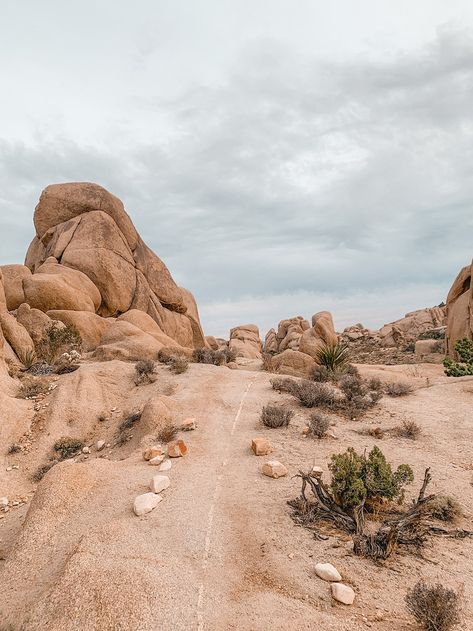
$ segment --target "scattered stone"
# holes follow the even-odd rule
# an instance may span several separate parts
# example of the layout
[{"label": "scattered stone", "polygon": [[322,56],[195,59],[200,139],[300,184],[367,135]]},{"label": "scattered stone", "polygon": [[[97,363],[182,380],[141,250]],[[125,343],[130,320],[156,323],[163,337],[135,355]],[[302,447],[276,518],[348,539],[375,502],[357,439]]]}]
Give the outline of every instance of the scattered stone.
[{"label": "scattered stone", "polygon": [[6,468],[7,473],[8,472],[12,470],[12,466],[10,466]]},{"label": "scattered stone", "polygon": [[105,446],[105,441],[103,440],[98,440],[96,444],[96,449],[97,451],[101,451]]},{"label": "scattered stone", "polygon": [[159,470],[160,471],[166,471],[171,469],[172,465],[172,464],[171,460],[166,460],[160,465]]},{"label": "scattered stone", "polygon": [[173,441],[168,444],[168,454],[170,458],[174,458],[183,456],[187,453],[188,449],[183,440],[176,440],[178,441]]},{"label": "scattered stone", "polygon": [[143,452],[143,456],[144,460],[148,460],[148,461],[158,456],[166,454],[162,446],[160,445],[155,445],[148,448]]},{"label": "scattered stone", "polygon": [[0,508],[3,508],[8,507],[9,501],[7,497],[0,497]]},{"label": "scattered stone", "polygon": [[328,563],[317,563],[315,566],[315,571],[317,575],[322,579],[326,581],[333,582],[340,582],[342,579],[342,577],[336,568],[332,564]]},{"label": "scattered stone", "polygon": [[168,476],[162,475],[155,475],[152,479],[150,483],[150,488],[155,494],[159,493],[168,488],[170,484],[170,480]]},{"label": "scattered stone", "polygon": [[195,418],[189,418],[185,420],[184,420],[180,428],[183,431],[192,431],[196,429],[196,423]]},{"label": "scattered stone", "polygon": [[165,455],[166,454],[162,454],[155,456],[156,457],[150,459],[148,462],[149,465],[155,466],[162,465],[160,464],[164,461]]},{"label": "scattered stone", "polygon": [[12,464],[12,468],[13,470],[17,470],[19,469],[19,465],[15,465],[17,464],[13,465]]},{"label": "scattered stone", "polygon": [[158,504],[162,499],[162,497],[152,492],[150,492],[140,495],[135,498],[133,510],[136,516],[141,516],[153,510]]},{"label": "scattered stone", "polygon": [[316,478],[321,478],[323,474],[323,470],[321,467],[317,466],[313,466],[311,472],[310,471],[310,476]]},{"label": "scattered stone", "polygon": [[86,446],[82,448],[82,453],[85,454],[90,454],[90,448],[87,446]]},{"label": "scattered stone", "polygon": [[342,583],[334,582],[331,586],[332,595],[335,600],[344,604],[349,605],[353,604],[355,598],[355,594],[354,590],[350,587]]},{"label": "scattered stone", "polygon": [[251,448],[256,456],[262,456],[267,455],[272,452],[272,447],[270,443],[266,438],[258,437],[253,439],[251,444]]},{"label": "scattered stone", "polygon": [[288,474],[288,470],[283,464],[278,461],[268,461],[263,465],[262,469],[262,473],[267,476],[277,479],[277,478],[285,476]]}]

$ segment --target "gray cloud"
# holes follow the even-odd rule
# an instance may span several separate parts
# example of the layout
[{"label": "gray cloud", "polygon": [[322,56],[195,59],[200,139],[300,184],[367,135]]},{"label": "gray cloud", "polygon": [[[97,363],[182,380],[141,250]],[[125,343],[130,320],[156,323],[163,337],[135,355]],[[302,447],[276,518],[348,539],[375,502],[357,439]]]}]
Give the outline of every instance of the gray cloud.
[{"label": "gray cloud", "polygon": [[[471,104],[473,100],[473,32],[444,27],[426,47],[381,58],[361,56],[342,62],[321,60],[273,40],[249,44],[220,82],[197,85],[168,100],[154,96],[137,98],[132,114],[149,122],[149,140],[132,141],[128,121],[107,130],[107,142],[85,144],[66,134],[44,136],[44,129],[31,143],[0,140],[0,228],[2,236],[1,262],[21,261],[32,233],[31,214],[41,189],[50,182],[74,180],[98,181],[123,199],[143,237],[167,263],[177,280],[195,292],[209,332],[219,334],[243,320],[254,320],[265,329],[284,317],[332,307],[340,325],[359,320],[375,327],[405,311],[442,301],[457,270],[471,258],[473,179]],[[139,53],[146,62],[156,49],[145,40]]]}]

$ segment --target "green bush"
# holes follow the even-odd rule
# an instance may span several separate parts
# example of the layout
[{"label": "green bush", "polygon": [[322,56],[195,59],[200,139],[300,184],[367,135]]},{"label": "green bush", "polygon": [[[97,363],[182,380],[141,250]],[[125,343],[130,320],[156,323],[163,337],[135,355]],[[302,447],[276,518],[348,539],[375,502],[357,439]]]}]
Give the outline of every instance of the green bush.
[{"label": "green bush", "polygon": [[329,466],[332,475],[331,484],[331,489],[339,505],[345,510],[353,509],[364,502],[371,502],[381,499],[397,499],[402,502],[404,491],[404,486],[413,481],[414,477],[410,466],[403,464],[393,473],[391,466],[387,461],[384,455],[378,447],[374,447],[367,457],[363,454],[359,454],[352,448],[341,454],[332,455],[331,462]]},{"label": "green bush", "polygon": [[348,362],[349,350],[347,345],[343,343],[332,344],[325,344],[319,348],[316,354],[316,362],[322,366],[324,366],[334,375],[342,373],[346,370]]},{"label": "green bush", "polygon": [[457,362],[448,357],[444,359],[445,375],[455,377],[473,375],[473,341],[466,338],[464,338],[457,341],[455,345],[455,349],[459,356],[461,361]]}]

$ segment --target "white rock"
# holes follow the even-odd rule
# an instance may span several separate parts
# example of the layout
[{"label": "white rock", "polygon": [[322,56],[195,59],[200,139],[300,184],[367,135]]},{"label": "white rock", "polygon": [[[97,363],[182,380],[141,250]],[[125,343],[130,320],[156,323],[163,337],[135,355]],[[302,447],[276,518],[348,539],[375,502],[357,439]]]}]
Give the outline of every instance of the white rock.
[{"label": "white rock", "polygon": [[336,582],[331,584],[331,589],[333,598],[338,601],[344,604],[349,605],[353,604],[355,598],[355,594],[354,590],[350,587],[344,584]]},{"label": "white rock", "polygon": [[0,507],[4,508],[7,507],[8,507],[9,501],[7,497],[0,497]]},{"label": "white rock", "polygon": [[170,480],[168,476],[162,475],[155,475],[152,479],[150,483],[150,489],[155,493],[159,493],[168,488],[170,484]]},{"label": "white rock", "polygon": [[159,455],[158,455],[149,460],[148,463],[150,465],[156,466],[161,464],[164,461],[165,455],[163,454]]},{"label": "white rock", "polygon": [[318,466],[313,466],[311,471],[310,474],[311,477],[320,478],[321,478],[323,474],[323,470],[322,467]]},{"label": "white rock", "polygon": [[196,422],[195,418],[186,418],[181,425],[181,430],[184,431],[191,431],[196,429]]},{"label": "white rock", "polygon": [[105,441],[103,440],[98,440],[96,444],[96,449],[97,451],[101,451],[105,446]]},{"label": "white rock", "polygon": [[332,564],[328,563],[317,563],[315,566],[315,571],[318,576],[322,579],[326,581],[333,582],[340,582],[342,579],[342,577],[336,568]]},{"label": "white rock", "polygon": [[171,469],[172,465],[172,464],[171,460],[166,460],[160,465],[159,470],[160,471],[166,471]]},{"label": "white rock", "polygon": [[87,446],[86,446],[82,448],[82,453],[86,454],[90,454],[90,448]]},{"label": "white rock", "polygon": [[151,492],[136,496],[133,509],[136,516],[141,516],[153,510],[158,504],[162,499],[162,497],[152,492]]},{"label": "white rock", "polygon": [[262,473],[267,476],[277,479],[277,478],[285,476],[288,474],[288,470],[283,464],[278,461],[274,460],[275,461],[269,461],[265,463],[262,467]]}]

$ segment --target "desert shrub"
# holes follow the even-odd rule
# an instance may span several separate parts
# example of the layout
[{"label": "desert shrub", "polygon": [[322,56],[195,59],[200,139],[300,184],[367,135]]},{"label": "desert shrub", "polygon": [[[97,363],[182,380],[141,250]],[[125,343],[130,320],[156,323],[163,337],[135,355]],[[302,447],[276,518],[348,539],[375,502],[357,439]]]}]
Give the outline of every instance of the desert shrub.
[{"label": "desert shrub", "polygon": [[164,443],[168,443],[174,440],[180,431],[178,427],[174,425],[167,425],[160,429],[157,435],[157,441]]},{"label": "desert shrub", "polygon": [[312,414],[309,420],[309,435],[313,436],[319,439],[323,438],[328,430],[330,426],[330,419],[326,416],[317,412]]},{"label": "desert shrub", "polygon": [[406,396],[412,393],[413,389],[411,385],[405,382],[395,382],[386,384],[385,389],[386,394],[393,397],[399,397]]},{"label": "desert shrub", "polygon": [[222,349],[217,351],[209,348],[199,348],[194,350],[193,355],[193,359],[196,363],[211,364],[219,366],[230,362],[236,360],[236,354],[229,348]]},{"label": "desert shrub", "polygon": [[59,462],[57,459],[53,459],[55,460],[51,460],[44,464],[39,466],[36,470],[32,476],[32,480],[37,483],[41,481],[44,476],[53,466]]},{"label": "desert shrub", "polygon": [[281,393],[283,392],[286,393],[293,394],[297,391],[298,382],[293,379],[285,377],[281,377],[279,378],[274,378],[270,380],[271,385],[273,389]]},{"label": "desert shrub", "polygon": [[383,382],[377,377],[372,377],[367,380],[367,386],[370,391],[380,392],[382,393],[384,386]]},{"label": "desert shrub", "polygon": [[22,451],[22,446],[16,443],[12,443],[8,449],[7,454],[12,455],[16,453],[18,453]]},{"label": "desert shrub", "polygon": [[420,334],[417,339],[420,340],[425,340],[429,339],[438,340],[444,340],[445,338],[445,329],[434,329],[432,330],[428,330]]},{"label": "desert shrub", "polygon": [[25,369],[29,370],[37,360],[36,354],[34,350],[29,349],[21,351],[19,351],[18,356]]},{"label": "desert shrub", "polygon": [[140,412],[135,412],[125,417],[125,418],[122,422],[119,427],[119,432],[123,432],[132,428],[141,418],[142,413]]},{"label": "desert shrub", "polygon": [[140,360],[135,365],[135,376],[134,381],[137,386],[142,384],[151,383],[155,380],[155,365],[154,361],[150,360]]},{"label": "desert shrub", "polygon": [[457,362],[448,357],[444,359],[443,363],[445,368],[445,374],[448,376],[460,377],[459,376],[473,375],[473,341],[466,338],[457,341],[455,345],[455,349],[461,360]]},{"label": "desert shrub", "polygon": [[378,447],[374,447],[369,453],[367,458],[365,454],[359,454],[352,448],[341,454],[332,455],[329,467],[332,475],[331,482],[331,489],[340,506],[345,510],[354,508],[365,502],[371,502],[382,499],[398,499],[402,501],[404,494],[404,486],[413,481],[414,477],[411,467],[404,464],[399,466],[393,474],[391,465],[387,461],[384,455]]},{"label": "desert shrub", "polygon": [[356,366],[352,364],[348,364],[347,369],[346,367],[345,374],[348,375],[355,376],[361,378],[360,372]]},{"label": "desert shrub", "polygon": [[331,373],[327,367],[323,365],[316,365],[313,370],[312,375],[312,380],[315,382],[326,382],[330,381],[331,377]]},{"label": "desert shrub", "polygon": [[400,426],[394,428],[393,432],[396,436],[413,440],[416,440],[420,436],[422,432],[422,428],[414,421],[410,420],[404,420]]},{"label": "desert shrub", "polygon": [[330,408],[334,407],[336,399],[336,394],[334,389],[327,384],[304,380],[301,381],[296,383],[293,394],[297,397],[302,405],[309,408],[314,407],[321,407]]},{"label": "desert shrub", "polygon": [[268,372],[272,372],[273,368],[273,357],[274,355],[272,353],[264,352],[262,356],[262,370]]},{"label": "desert shrub", "polygon": [[58,322],[52,322],[41,339],[36,345],[36,354],[39,358],[44,360],[51,365],[55,363],[62,354],[74,351],[80,352],[82,348],[82,340],[79,331],[73,326],[67,325],[61,327]]},{"label": "desert shrub", "polygon": [[[349,414],[358,414],[363,412],[374,406],[378,402],[382,396],[382,392],[376,389],[371,389],[371,380],[367,381],[363,379],[359,375],[351,374],[340,378],[338,385],[345,397],[343,402],[340,402],[340,407],[344,407]],[[375,383],[375,387],[378,385]]]},{"label": "desert shrub", "polygon": [[35,397],[39,395],[44,394],[48,391],[49,384],[48,380],[42,377],[38,377],[28,376],[23,379],[21,383],[17,398],[28,399]]},{"label": "desert shrub", "polygon": [[269,404],[263,407],[261,415],[261,421],[266,427],[273,428],[287,427],[295,412],[284,407]]},{"label": "desert shrub", "polygon": [[323,344],[318,350],[315,358],[318,364],[325,366],[332,375],[343,373],[346,369],[348,362],[348,356],[349,354],[348,345],[341,343],[335,344]]},{"label": "desert shrub", "polygon": [[407,608],[419,624],[421,624],[426,631],[447,631],[458,625],[461,620],[461,600],[459,594],[454,590],[440,584],[430,585],[420,580],[412,589],[407,592],[405,599]]},{"label": "desert shrub", "polygon": [[442,494],[438,494],[429,502],[428,506],[429,512],[431,516],[442,521],[451,522],[456,520],[462,516],[463,512],[460,504],[456,498]]},{"label": "desert shrub", "polygon": [[228,347],[225,347],[221,349],[217,352],[219,353],[224,357],[225,361],[224,363],[228,363],[235,362],[237,357],[236,351],[233,350]]},{"label": "desert shrub", "polygon": [[188,360],[184,357],[174,357],[169,363],[169,369],[175,374],[181,374],[187,371],[189,366]]},{"label": "desert shrub", "polygon": [[54,449],[59,455],[59,460],[64,460],[72,457],[76,455],[81,451],[84,446],[84,442],[82,440],[70,437],[61,437],[54,445]]}]

